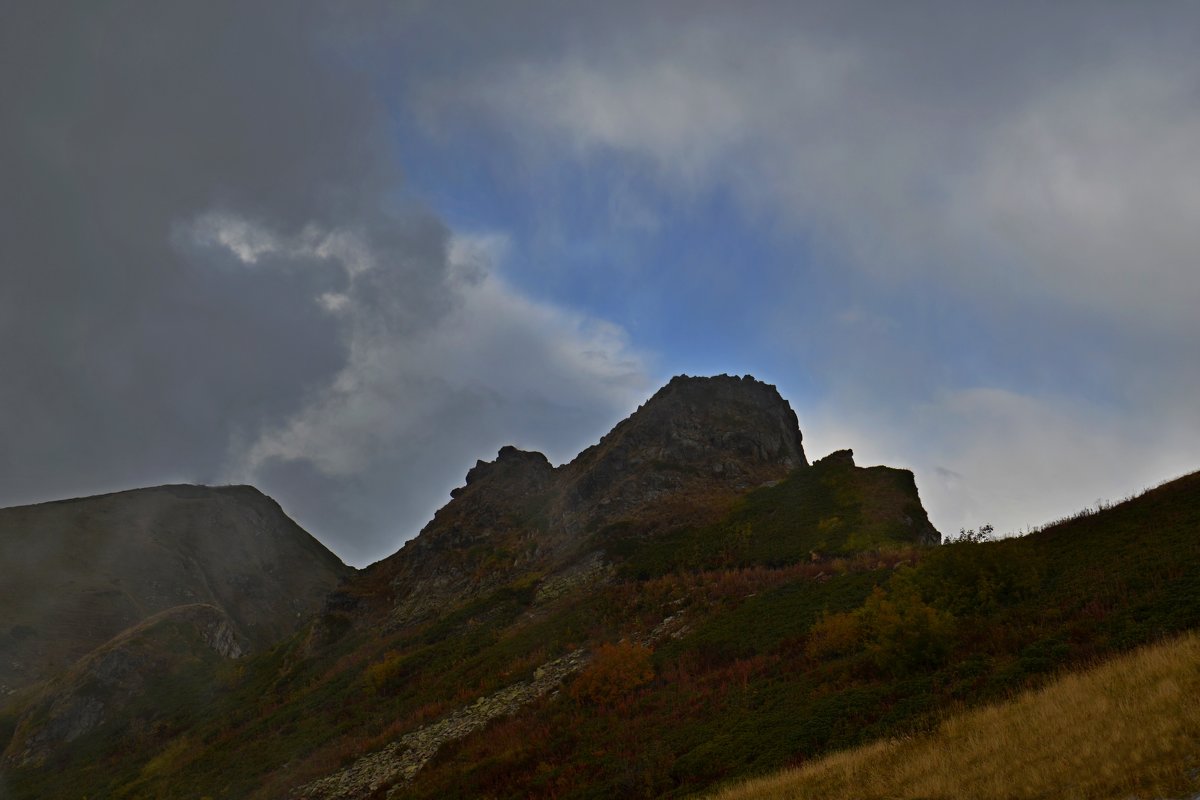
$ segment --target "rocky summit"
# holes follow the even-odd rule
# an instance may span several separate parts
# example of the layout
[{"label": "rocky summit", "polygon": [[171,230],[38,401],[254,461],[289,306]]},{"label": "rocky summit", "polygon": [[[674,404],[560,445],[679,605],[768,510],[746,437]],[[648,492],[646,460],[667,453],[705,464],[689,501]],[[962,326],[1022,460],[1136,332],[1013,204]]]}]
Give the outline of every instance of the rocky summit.
[{"label": "rocky summit", "polygon": [[370,568],[368,581],[383,582],[397,599],[392,612],[395,622],[406,623],[486,592],[532,570],[551,575],[579,572],[577,564],[605,547],[606,531],[631,522],[649,536],[657,529],[708,522],[725,512],[736,497],[753,488],[780,480],[796,469],[808,466],[796,414],[774,387],[750,377],[713,377],[676,377],[597,443],[563,466],[554,468],[543,454],[504,446],[492,462],[479,461],[433,520],[395,555]]}]

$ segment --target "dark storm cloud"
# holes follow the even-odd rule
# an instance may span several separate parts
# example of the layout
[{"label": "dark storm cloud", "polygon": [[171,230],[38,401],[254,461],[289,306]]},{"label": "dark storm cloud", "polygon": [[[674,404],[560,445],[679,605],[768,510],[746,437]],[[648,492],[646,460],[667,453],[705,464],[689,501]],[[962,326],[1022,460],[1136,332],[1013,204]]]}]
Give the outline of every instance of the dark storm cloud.
[{"label": "dark storm cloud", "polygon": [[[584,406],[585,435],[626,403],[595,384],[637,384],[638,364],[623,360],[621,338],[588,331],[590,321],[524,301],[491,275],[492,257],[464,258],[471,248],[403,191],[386,110],[375,94],[381,76],[367,72],[372,51],[402,18],[370,6],[287,2],[11,3],[0,18],[0,170],[5,188],[0,230],[0,504],[7,505],[171,481],[253,481],[275,496],[338,552],[357,563],[387,554],[417,529],[474,460],[533,424],[516,410],[537,408],[503,369],[517,345],[537,359],[537,346],[551,347],[537,376],[557,408],[543,427],[552,446]],[[588,353],[599,339],[604,363],[556,355]],[[471,370],[477,349],[492,363]],[[465,304],[471,318],[453,317]]]},{"label": "dark storm cloud", "polygon": [[[114,488],[149,479],[212,479],[225,458],[227,425],[251,427],[294,406],[301,392],[331,374],[343,356],[333,321],[312,301],[313,283],[339,279],[319,271],[288,275],[247,274],[191,259],[172,242],[173,227],[212,207],[230,208],[287,229],[318,219],[384,225],[381,195],[395,169],[387,157],[379,111],[363,87],[342,69],[332,69],[309,24],[314,11],[300,4],[168,3],[25,3],[9,5],[0,24],[1,86],[0,156],[5,187],[0,226],[0,360],[4,377],[0,413],[0,502],[11,503],[57,494]],[[446,234],[434,223],[415,234],[417,248],[436,252]],[[424,283],[437,280],[438,258],[431,258]]]}]

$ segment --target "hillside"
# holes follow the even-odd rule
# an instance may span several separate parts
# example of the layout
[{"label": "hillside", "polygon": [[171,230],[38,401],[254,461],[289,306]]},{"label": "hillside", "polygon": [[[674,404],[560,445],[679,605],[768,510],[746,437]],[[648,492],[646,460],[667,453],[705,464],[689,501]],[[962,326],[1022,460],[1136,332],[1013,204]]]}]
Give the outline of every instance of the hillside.
[{"label": "hillside", "polygon": [[825,757],[798,769],[746,783],[713,795],[711,800],[950,800],[969,796],[978,800],[1019,800],[1067,796],[1081,800],[1104,800],[1117,797],[1200,797],[1200,681],[1200,640],[1194,633],[1114,659],[1104,665],[1059,678],[1040,690],[1027,692],[1008,702],[952,717],[927,734],[911,738],[887,740]]},{"label": "hillside", "polygon": [[[676,378],[597,444],[558,468],[539,455],[504,447],[493,462],[480,462],[415,541],[340,585],[311,624],[269,651],[236,661],[213,661],[197,687],[205,702],[173,708],[149,726],[95,727],[33,764],[7,755],[13,797],[65,797],[85,785],[90,797],[337,798],[527,798],[682,797],[735,778],[763,774],[874,740],[930,730],[952,709],[991,703],[1106,657],[1200,625],[1200,472],[1120,505],[1064,522],[1018,540],[943,545],[925,515],[910,471],[857,465],[848,450],[808,462],[792,410],[773,388],[748,378]],[[0,714],[0,737],[21,740],[23,722],[38,711],[21,699]]]},{"label": "hillside", "polygon": [[434,519],[396,554],[369,568],[367,583],[386,588],[392,622],[418,621],[448,604],[479,596],[527,575],[553,582],[600,562],[623,526],[631,525],[641,538],[717,520],[747,490],[785,477],[807,463],[795,414],[773,387],[748,377],[691,378],[680,375],[597,443],[555,470],[543,455],[503,447],[494,462],[478,462]]},{"label": "hillside", "polygon": [[126,629],[172,607],[206,602],[226,612],[248,650],[261,649],[296,631],[351,570],[283,513],[279,505],[250,486],[215,488],[179,485],[134,490],[92,497],[0,509],[0,646],[0,695],[55,674]]},{"label": "hillside", "polygon": [[214,678],[225,660],[242,656],[243,646],[228,615],[211,605],[196,604],[172,607],[124,631],[91,652],[47,683],[18,723],[4,755],[5,763],[20,767],[42,765],[65,745],[102,727],[109,728],[108,738],[113,738],[113,729],[148,730],[178,709],[197,710],[222,688]]}]

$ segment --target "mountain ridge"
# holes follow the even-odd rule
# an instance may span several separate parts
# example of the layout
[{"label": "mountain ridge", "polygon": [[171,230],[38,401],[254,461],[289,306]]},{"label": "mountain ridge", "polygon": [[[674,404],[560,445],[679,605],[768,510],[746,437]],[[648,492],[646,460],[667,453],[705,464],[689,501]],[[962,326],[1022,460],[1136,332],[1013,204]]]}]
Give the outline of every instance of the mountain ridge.
[{"label": "mountain ridge", "polygon": [[[554,572],[571,568],[572,562],[604,548],[603,529],[633,517],[652,532],[651,519],[667,520],[670,526],[713,521],[750,488],[783,479],[791,470],[808,467],[796,414],[773,386],[745,375],[708,377],[677,376],[598,441],[566,463],[554,468],[542,453],[504,446],[493,461],[477,461],[432,520],[396,553],[364,569],[373,582],[386,584],[388,592],[402,595],[392,611],[394,625],[415,622],[434,612],[437,606],[480,595],[530,571]],[[455,558],[437,555],[447,549],[455,552]]]},{"label": "mountain ridge", "polygon": [[7,622],[0,634],[7,656],[0,665],[0,684],[12,690],[57,672],[130,626],[169,608],[203,601],[227,612],[249,649],[262,648],[295,631],[352,570],[284,513],[278,503],[251,486],[208,487],[185,484],[163,485],[0,509],[0,571],[7,577],[0,589],[0,618]]},{"label": "mountain ridge", "polygon": [[[118,715],[11,773],[14,798],[68,797],[80,785],[100,796],[249,798],[521,798],[680,797],[870,740],[927,729],[952,708],[982,704],[1166,634],[1200,627],[1200,472],[1132,500],[1018,539],[939,544],[909,470],[858,466],[848,449],[809,462],[785,401],[756,381],[726,377],[682,381],[586,451],[589,457],[554,467],[540,454],[509,447],[477,465],[421,534],[392,556],[346,578],[326,599],[310,624],[268,650],[234,661],[220,657],[194,628],[173,635],[197,673],[155,660],[191,701],[155,710],[131,698],[129,725]],[[0,710],[0,737],[27,742],[39,731],[28,702]],[[708,385],[733,395],[713,404],[692,395]]]}]

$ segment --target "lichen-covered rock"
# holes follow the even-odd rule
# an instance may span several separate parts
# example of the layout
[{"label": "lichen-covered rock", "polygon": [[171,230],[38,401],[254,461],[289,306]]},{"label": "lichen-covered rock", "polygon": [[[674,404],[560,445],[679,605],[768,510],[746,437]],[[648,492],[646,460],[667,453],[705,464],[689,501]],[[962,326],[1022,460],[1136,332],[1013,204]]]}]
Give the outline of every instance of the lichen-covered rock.
[{"label": "lichen-covered rock", "polygon": [[[470,705],[459,709],[432,723],[402,736],[379,751],[360,758],[347,768],[296,790],[291,796],[293,800],[347,800],[372,796],[381,789],[403,784],[411,780],[444,744],[464,737],[500,717],[513,714],[523,706],[560,685],[565,678],[581,669],[588,662],[584,650],[578,650],[538,667],[530,680],[518,682],[480,698]],[[393,797],[394,789],[387,796]]]}]

